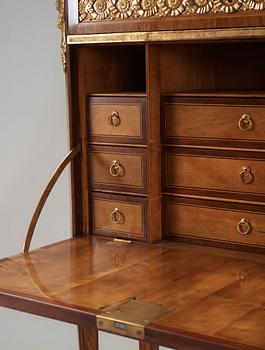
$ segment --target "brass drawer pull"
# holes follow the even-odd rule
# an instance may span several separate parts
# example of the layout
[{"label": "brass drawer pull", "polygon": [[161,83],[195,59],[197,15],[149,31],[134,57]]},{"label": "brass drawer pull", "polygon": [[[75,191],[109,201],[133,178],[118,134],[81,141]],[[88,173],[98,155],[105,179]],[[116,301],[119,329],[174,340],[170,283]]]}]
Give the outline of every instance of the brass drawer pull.
[{"label": "brass drawer pull", "polygon": [[246,166],[244,166],[241,171],[239,177],[240,177],[240,181],[245,184],[249,184],[253,183],[254,179],[254,175],[252,173],[250,168]]},{"label": "brass drawer pull", "polygon": [[237,230],[240,234],[245,235],[249,234],[251,232],[252,228],[251,224],[247,221],[249,220],[243,218],[243,219],[240,220],[237,225]]},{"label": "brass drawer pull", "polygon": [[124,222],[124,216],[117,207],[116,209],[115,207],[114,211],[111,212],[110,217],[110,221],[114,224],[120,224]]},{"label": "brass drawer pull", "polygon": [[238,126],[240,130],[244,131],[248,131],[253,129],[254,125],[254,123],[250,115],[248,114],[243,114],[239,120],[238,122]]},{"label": "brass drawer pull", "polygon": [[113,111],[113,113],[112,111],[108,118],[108,121],[111,126],[115,126],[116,127],[120,125],[121,121],[121,119],[118,112],[117,111]]},{"label": "brass drawer pull", "polygon": [[118,160],[113,160],[111,165],[109,169],[110,175],[114,177],[122,176],[124,171],[123,172],[123,168]]}]

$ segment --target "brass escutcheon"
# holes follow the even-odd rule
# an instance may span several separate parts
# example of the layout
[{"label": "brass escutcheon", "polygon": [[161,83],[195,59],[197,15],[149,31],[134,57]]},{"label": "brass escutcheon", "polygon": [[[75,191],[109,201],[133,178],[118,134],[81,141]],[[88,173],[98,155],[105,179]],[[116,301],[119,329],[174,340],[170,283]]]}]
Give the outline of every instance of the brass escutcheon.
[{"label": "brass escutcheon", "polygon": [[110,175],[114,177],[117,177],[122,175],[123,173],[123,168],[118,160],[113,160],[111,165],[109,169]]},{"label": "brass escutcheon", "polygon": [[108,118],[109,123],[111,126],[115,126],[116,127],[120,125],[121,121],[121,119],[118,112],[116,111],[112,111]]},{"label": "brass escutcheon", "polygon": [[240,130],[244,131],[248,131],[253,129],[254,125],[254,123],[250,115],[251,114],[243,114],[239,120],[238,122],[238,126]]},{"label": "brass escutcheon", "polygon": [[123,223],[124,219],[124,216],[121,211],[117,208],[116,208],[111,212],[110,217],[110,221],[115,224],[119,224]]},{"label": "brass escutcheon", "polygon": [[242,235],[246,235],[250,233],[252,229],[252,227],[248,220],[244,218],[243,218],[238,222],[237,227],[237,231]]},{"label": "brass escutcheon", "polygon": [[241,171],[239,177],[241,182],[245,184],[249,184],[253,183],[254,179],[254,175],[252,174],[251,169],[250,167],[244,166]]}]

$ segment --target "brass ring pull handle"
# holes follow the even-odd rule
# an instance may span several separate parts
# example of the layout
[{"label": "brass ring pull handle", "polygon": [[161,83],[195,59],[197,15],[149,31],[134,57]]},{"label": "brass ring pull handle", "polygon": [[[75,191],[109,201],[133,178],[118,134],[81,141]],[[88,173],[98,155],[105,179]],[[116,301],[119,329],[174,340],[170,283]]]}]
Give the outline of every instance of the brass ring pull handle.
[{"label": "brass ring pull handle", "polygon": [[116,111],[112,111],[108,118],[108,121],[111,126],[115,126],[116,127],[120,125],[121,121],[121,119],[118,112]]},{"label": "brass ring pull handle", "polygon": [[240,181],[245,184],[249,184],[253,183],[254,179],[254,175],[252,173],[250,168],[246,166],[244,166],[241,171],[239,177],[240,177]]},{"label": "brass ring pull handle", "polygon": [[123,168],[118,160],[113,160],[111,165],[109,169],[110,175],[114,177],[122,176],[123,172]]},{"label": "brass ring pull handle", "polygon": [[252,229],[252,227],[250,223],[249,224],[248,220],[243,218],[243,219],[240,220],[237,225],[237,231],[242,235],[246,235],[250,233]]},{"label": "brass ring pull handle", "polygon": [[116,209],[115,207],[114,211],[111,212],[110,217],[110,221],[114,224],[121,224],[124,220],[124,216],[117,207]]},{"label": "brass ring pull handle", "polygon": [[243,114],[239,120],[238,122],[238,126],[240,130],[244,131],[248,131],[253,129],[254,125],[254,123],[250,115],[248,114]]}]

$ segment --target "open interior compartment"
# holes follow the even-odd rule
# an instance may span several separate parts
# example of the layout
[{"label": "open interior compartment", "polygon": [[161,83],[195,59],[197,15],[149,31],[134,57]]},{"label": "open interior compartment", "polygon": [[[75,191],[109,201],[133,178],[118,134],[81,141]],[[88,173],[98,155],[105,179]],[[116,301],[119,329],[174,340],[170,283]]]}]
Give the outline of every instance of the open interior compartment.
[{"label": "open interior compartment", "polygon": [[126,45],[115,45],[113,46],[83,46],[78,48],[78,63],[79,76],[84,81],[85,94],[120,93],[146,93],[145,54],[145,49],[144,45],[134,45],[130,46]]},{"label": "open interior compartment", "polygon": [[209,92],[216,93],[221,92],[225,93],[240,92],[250,92],[263,93],[265,90],[265,67],[264,63],[265,51],[264,43],[260,42],[244,42],[217,43],[179,44],[163,44],[160,48],[161,93],[162,94],[168,94],[178,92]]}]

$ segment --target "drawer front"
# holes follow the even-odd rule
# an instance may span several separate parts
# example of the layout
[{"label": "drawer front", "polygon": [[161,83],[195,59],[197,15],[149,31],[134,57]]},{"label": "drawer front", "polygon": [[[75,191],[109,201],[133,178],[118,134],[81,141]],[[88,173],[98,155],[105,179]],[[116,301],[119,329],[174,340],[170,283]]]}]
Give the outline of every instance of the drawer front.
[{"label": "drawer front", "polygon": [[146,151],[141,149],[134,149],[107,147],[92,147],[90,152],[91,166],[91,186],[93,189],[114,190],[129,192],[142,193],[146,193]]},{"label": "drawer front", "polygon": [[263,107],[250,105],[242,106],[220,105],[214,105],[192,104],[188,104],[174,103],[167,101],[164,106],[165,120],[165,136],[169,141],[175,138],[180,138],[219,139],[238,140],[265,141],[265,106]]},{"label": "drawer front", "polygon": [[92,197],[92,209],[93,211],[92,228],[93,233],[115,237],[130,237],[135,239],[144,240],[146,235],[147,228],[144,220],[146,219],[146,200],[144,199],[127,196],[119,196],[99,194],[94,194]]},{"label": "drawer front", "polygon": [[186,236],[221,241],[226,241],[249,245],[258,245],[265,246],[265,216],[261,213],[256,213],[237,210],[220,208],[221,209],[204,206],[189,205],[180,203],[175,203],[169,201],[166,206],[166,214],[167,228],[166,230],[168,235],[177,235]]},{"label": "drawer front", "polygon": [[145,143],[145,127],[146,115],[145,98],[122,98],[124,97],[115,98],[91,97],[88,104],[89,112],[88,110],[89,120],[88,122],[89,126],[89,140],[94,141],[126,143]]},{"label": "drawer front", "polygon": [[203,190],[231,192],[244,192],[265,195],[265,160],[241,159],[236,159],[207,156],[202,156],[182,155],[171,153],[166,153],[166,182],[165,186],[167,189],[171,189],[175,187],[188,187]]}]

